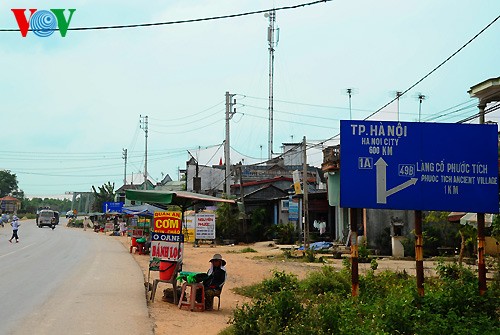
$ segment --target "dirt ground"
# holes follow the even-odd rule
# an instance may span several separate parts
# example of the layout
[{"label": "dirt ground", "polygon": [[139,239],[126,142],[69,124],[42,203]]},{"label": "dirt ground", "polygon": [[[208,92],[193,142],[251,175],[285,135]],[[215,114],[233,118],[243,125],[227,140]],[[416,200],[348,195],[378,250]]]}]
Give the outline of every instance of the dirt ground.
[{"label": "dirt ground", "polygon": [[[226,261],[227,280],[221,295],[221,307],[219,311],[192,312],[185,310],[181,310],[171,302],[162,301],[163,290],[172,285],[159,283],[154,303],[148,301],[150,315],[155,325],[155,334],[201,334],[208,335],[217,334],[228,326],[228,322],[235,307],[240,306],[247,301],[245,297],[235,294],[233,288],[257,283],[271,276],[273,270],[277,270],[295,274],[300,278],[304,278],[309,271],[320,268],[323,264],[286,261],[275,256],[283,255],[282,246],[277,246],[270,242],[261,242],[251,245],[218,246],[204,245],[195,248],[191,242],[184,245],[183,271],[206,272],[209,267],[209,261],[215,253],[220,253]],[[379,266],[376,272],[388,269],[401,271],[405,270],[410,274],[415,275],[415,261],[393,260],[383,258],[378,260]],[[146,282],[148,275],[149,255],[141,255],[133,253],[132,255],[143,271]],[[425,276],[433,275],[434,262],[424,262]],[[328,259],[328,264],[338,269],[342,268],[342,260]],[[130,239],[126,237],[114,237],[120,240],[128,251],[130,246]],[[371,264],[359,264],[360,273],[368,271]],[[242,253],[241,250],[249,246],[257,253]],[[150,283],[158,277],[158,272],[151,272]]]}]

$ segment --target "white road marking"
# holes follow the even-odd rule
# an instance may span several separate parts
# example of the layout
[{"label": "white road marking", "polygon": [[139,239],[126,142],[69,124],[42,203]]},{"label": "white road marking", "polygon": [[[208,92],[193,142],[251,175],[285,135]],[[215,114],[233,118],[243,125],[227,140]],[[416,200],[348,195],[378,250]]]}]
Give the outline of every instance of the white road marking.
[{"label": "white road marking", "polygon": [[27,245],[19,249],[17,249],[4,255],[1,255],[0,258],[2,258],[12,254],[21,250],[25,249],[34,245],[36,244],[34,243]]}]

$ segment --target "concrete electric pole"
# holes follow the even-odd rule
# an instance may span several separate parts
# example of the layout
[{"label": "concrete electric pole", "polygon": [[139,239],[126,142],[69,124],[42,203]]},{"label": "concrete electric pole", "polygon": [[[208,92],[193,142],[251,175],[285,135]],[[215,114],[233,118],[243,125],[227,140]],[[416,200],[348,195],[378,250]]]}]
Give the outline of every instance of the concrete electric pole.
[{"label": "concrete electric pole", "polygon": [[140,115],[141,120],[140,121],[140,125],[141,129],[143,129],[145,133],[145,157],[144,176],[144,190],[147,190],[147,151],[148,145],[147,147],[148,131],[148,116],[144,116]]},{"label": "concrete electric pole", "polygon": [[426,98],[426,96],[421,93],[418,93],[417,97],[419,101],[419,109],[418,122],[421,122],[421,111],[422,103]]},{"label": "concrete electric pole", "polygon": [[402,97],[402,92],[400,91],[398,91],[394,94],[396,94],[397,110],[397,120],[400,121],[400,104],[399,106],[400,100],[401,95]]},{"label": "concrete electric pole", "polygon": [[304,223],[303,221],[304,244],[304,251],[308,249],[309,243],[309,224],[308,201],[308,196],[307,173],[307,153],[306,142],[306,138],[304,135],[303,140],[303,217]]},{"label": "concrete electric pole", "polygon": [[[279,28],[275,29],[275,25],[276,13],[274,9],[270,11],[265,13],[264,16],[269,19],[268,33],[267,35],[268,39],[269,59],[269,129],[268,152],[268,159],[272,159],[273,149],[273,92],[274,70],[274,52],[279,40]],[[275,32],[277,32],[277,36],[275,40]]]},{"label": "concrete electric pole", "polygon": [[122,157],[124,160],[124,180],[123,182],[125,186],[127,184],[126,177],[127,161],[127,149],[122,149]]},{"label": "concrete electric pole", "polygon": [[229,197],[230,193],[231,178],[230,161],[230,120],[236,111],[232,110],[234,105],[236,104],[236,100],[232,101],[232,98],[236,95],[226,92],[225,96],[226,100],[226,115],[225,119],[226,123],[226,131],[224,145],[225,167],[225,192]]}]

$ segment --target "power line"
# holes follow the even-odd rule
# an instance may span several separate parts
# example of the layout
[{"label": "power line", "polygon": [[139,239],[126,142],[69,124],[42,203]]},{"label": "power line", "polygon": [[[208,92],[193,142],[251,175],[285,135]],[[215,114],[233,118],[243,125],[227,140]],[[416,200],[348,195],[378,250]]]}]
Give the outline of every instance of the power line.
[{"label": "power line", "polygon": [[[500,104],[496,104],[496,105],[487,109],[485,109],[484,113],[485,115],[497,110],[500,109]],[[474,120],[475,118],[479,117],[480,113],[477,113],[469,117],[459,121],[456,123],[464,123],[468,121]]]},{"label": "power line", "polygon": [[[347,110],[348,112],[349,108],[348,107],[344,107],[325,105],[313,104],[309,103],[297,102],[290,101],[277,99],[274,99],[274,101],[290,104],[297,105],[314,107],[332,109],[336,109]],[[266,100],[269,98],[266,98],[251,96],[241,94],[237,94],[244,98],[248,98],[260,100]],[[352,108],[352,111],[372,112],[372,110],[358,109]]]},{"label": "power line", "polygon": [[455,110],[448,113],[443,114],[434,116],[435,117],[428,118],[424,121],[431,121],[439,119],[459,112],[473,108],[476,108],[477,104],[475,103],[468,105]]},{"label": "power line", "polygon": [[[314,5],[325,2],[330,2],[334,0],[319,0],[317,1],[290,6],[285,6],[276,8],[233,14],[210,17],[191,19],[172,21],[149,23],[105,26],[83,27],[68,28],[68,30],[75,31],[98,30],[122,29],[129,28],[135,28],[150,27],[180,24],[200,22],[234,18],[264,13],[268,12],[272,10],[277,11],[290,10]],[[16,32],[20,31],[20,29],[0,29],[0,32]],[[47,31],[51,30],[56,31],[60,29],[43,29]],[[28,30],[33,31],[32,28]]]},{"label": "power line", "polygon": [[171,118],[169,119],[162,119],[151,117],[149,118],[152,120],[171,123],[173,121],[181,121],[185,119],[197,116],[214,108],[224,103],[224,101],[220,101],[220,102],[199,112],[193,114],[187,115],[185,115],[176,119]]},{"label": "power line", "polygon": [[[437,66],[432,70],[416,82],[404,91],[400,93],[402,95],[397,96],[384,105],[374,112],[365,118],[364,117],[364,121],[373,116],[388,106],[395,101],[401,96],[405,94],[427,78],[436,71],[467,46],[479,36],[487,29],[495,23],[500,17],[499,15],[482,29],[473,37],[466,42],[466,43]],[[331,140],[341,135],[338,133],[332,137],[323,141],[318,143],[317,146],[322,145],[326,142]]]},{"label": "power line", "polygon": [[[307,115],[299,113],[287,112],[279,110],[274,109],[275,112],[291,115],[306,117],[310,117]],[[314,118],[317,119],[322,119],[332,121],[338,121],[341,119],[337,118],[332,118],[322,117],[314,115]],[[267,110],[267,108],[261,107],[245,104],[241,104],[242,107],[248,107],[263,110]]]},{"label": "power line", "polygon": [[[307,103],[296,102],[274,99],[274,101],[297,105],[314,107],[332,109],[339,109],[348,111],[350,109],[347,107],[343,107],[324,105],[319,105]],[[426,113],[421,114],[429,117],[434,116],[440,113],[448,110],[460,105],[470,102],[468,99],[467,101],[437,113],[430,113],[426,114]],[[288,112],[282,110],[278,110],[274,109],[275,112],[282,113],[292,115],[308,117],[305,114]],[[267,108],[241,103],[239,105],[243,107],[249,107],[263,110],[267,110]],[[314,115],[314,119],[323,119],[328,120],[339,121],[339,118],[333,118],[321,117]],[[366,109],[358,109],[352,108],[352,111],[373,112],[373,109],[370,110]],[[255,97],[243,95],[243,98],[247,97],[249,98],[261,100],[267,100],[267,98]],[[414,113],[410,112],[400,112],[400,115],[414,115]]]},{"label": "power line", "polygon": [[[167,127],[171,128],[174,127],[178,127],[185,126],[197,123],[202,122],[206,119],[209,118],[219,115],[221,112],[225,110],[226,109],[220,109],[215,112],[209,115],[202,118],[199,118],[189,122],[183,122],[180,124],[173,124],[173,122],[168,121],[167,120],[168,124],[164,125],[155,124],[156,127]],[[176,121],[181,119],[176,119],[178,120],[173,120],[171,121]]]},{"label": "power line", "polygon": [[260,158],[253,157],[248,155],[244,154],[233,147],[231,145],[231,149],[240,155],[245,157],[248,158],[258,160],[260,160]]},{"label": "power line", "polygon": [[[176,134],[183,134],[195,131],[199,131],[200,129],[200,127],[196,127],[196,128],[189,130],[180,131],[174,132],[164,132],[149,130],[154,133],[169,135]],[[220,122],[224,120],[225,119],[219,119],[202,127],[206,128],[215,124],[219,124]]]},{"label": "power line", "polygon": [[[331,129],[338,129],[338,127],[327,126],[323,125],[318,125],[306,123],[302,122],[294,121],[279,119],[274,118],[275,121],[279,121],[281,122],[293,124],[297,124],[307,126],[322,128]],[[255,115],[247,113],[237,112],[243,115],[249,116],[257,118],[266,119],[267,121],[267,117]]]},{"label": "power line", "polygon": [[382,110],[405,94],[419,84],[436,71],[442,66],[466,47],[479,36],[487,29],[495,23],[500,17],[499,15],[492,21],[482,29],[473,37],[457,50],[428,73],[408,88],[404,91],[403,91],[398,95],[390,101],[380,108],[365,118],[364,120],[368,119]]},{"label": "power line", "polygon": [[[442,114],[443,113],[468,103],[472,103],[470,99],[468,100],[453,106],[445,109],[437,113],[431,114],[426,119],[425,117],[425,121],[429,121],[437,119],[457,112],[466,108],[469,108],[471,105],[469,105],[465,107],[463,107],[457,110],[452,111],[448,113]],[[473,105],[474,106],[475,106],[475,102]]]}]

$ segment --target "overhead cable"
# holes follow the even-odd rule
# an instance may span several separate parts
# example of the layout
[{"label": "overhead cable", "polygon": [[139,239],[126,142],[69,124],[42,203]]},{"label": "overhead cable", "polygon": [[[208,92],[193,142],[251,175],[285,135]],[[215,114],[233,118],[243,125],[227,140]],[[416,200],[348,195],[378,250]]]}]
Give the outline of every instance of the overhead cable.
[{"label": "overhead cable", "polygon": [[428,73],[408,88],[395,97],[390,101],[380,108],[365,118],[364,120],[368,119],[379,112],[398,99],[419,84],[436,71],[466,47],[479,36],[497,21],[500,17],[499,14],[497,17],[482,29],[473,37],[457,50]]},{"label": "overhead cable", "polygon": [[[325,2],[330,2],[334,0],[318,0],[316,1],[290,6],[286,6],[262,10],[253,11],[241,13],[209,17],[202,18],[181,20],[150,23],[133,24],[117,25],[103,26],[85,27],[80,27],[68,28],[68,30],[75,31],[98,30],[122,29],[129,28],[135,28],[150,27],[180,24],[200,22],[206,21],[210,21],[233,18],[246,16],[263,13],[266,13],[270,11],[279,11],[297,9],[297,8],[310,6]],[[0,32],[16,32],[20,31],[20,29],[0,29]],[[56,28],[54,29],[43,29],[46,30],[55,30],[53,31],[60,30]],[[33,29],[28,29],[31,31]]]}]

